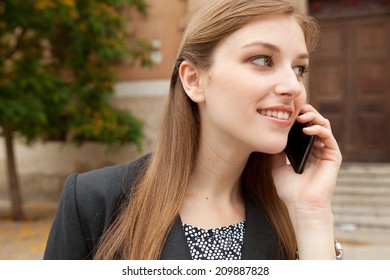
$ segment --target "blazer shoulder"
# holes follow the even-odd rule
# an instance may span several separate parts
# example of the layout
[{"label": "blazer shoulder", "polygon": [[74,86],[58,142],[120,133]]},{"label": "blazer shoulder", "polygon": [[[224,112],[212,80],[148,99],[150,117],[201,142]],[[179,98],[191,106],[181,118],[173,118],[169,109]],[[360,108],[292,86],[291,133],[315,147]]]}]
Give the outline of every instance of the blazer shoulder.
[{"label": "blazer shoulder", "polygon": [[118,203],[122,196],[127,196],[131,189],[131,187],[135,182],[146,166],[150,155],[148,154],[132,162],[106,167],[82,173],[77,175],[75,185],[75,190],[79,212],[87,216],[96,215],[101,212],[105,211],[104,215],[109,218],[107,215],[112,215],[118,206]]},{"label": "blazer shoulder", "polygon": [[112,220],[120,208],[121,198],[125,190],[129,190],[130,185],[135,181],[142,169],[146,166],[149,156],[145,156],[135,161],[130,163],[116,165],[79,174],[72,174],[66,180],[64,188],[50,232],[47,243],[44,256],[45,259],[88,259],[92,257],[92,253],[101,235]]},{"label": "blazer shoulder", "polygon": [[78,174],[77,179],[77,184],[87,191],[91,191],[93,193],[98,193],[102,192],[104,194],[110,193],[115,190],[120,193],[128,191],[128,186],[135,182],[138,176],[141,172],[146,166],[149,158],[149,154],[148,154],[136,160],[128,163],[119,164],[98,169],[93,170],[83,173]]}]

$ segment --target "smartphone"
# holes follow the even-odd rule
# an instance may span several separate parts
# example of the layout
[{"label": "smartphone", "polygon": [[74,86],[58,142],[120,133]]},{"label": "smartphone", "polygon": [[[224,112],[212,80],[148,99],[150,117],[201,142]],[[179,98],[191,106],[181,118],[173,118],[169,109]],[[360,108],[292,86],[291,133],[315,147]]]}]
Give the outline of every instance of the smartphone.
[{"label": "smartphone", "polygon": [[285,153],[295,172],[299,174],[303,173],[306,162],[310,154],[311,149],[316,137],[314,136],[307,135],[303,132],[303,128],[312,125],[309,123],[300,123],[295,121],[289,133],[288,138],[287,145],[285,149]]}]

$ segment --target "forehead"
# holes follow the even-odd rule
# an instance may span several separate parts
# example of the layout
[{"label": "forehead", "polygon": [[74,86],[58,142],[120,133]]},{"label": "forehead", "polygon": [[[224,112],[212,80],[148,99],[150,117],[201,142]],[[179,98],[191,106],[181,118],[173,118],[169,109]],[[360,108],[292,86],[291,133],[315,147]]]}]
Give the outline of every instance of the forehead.
[{"label": "forehead", "polygon": [[224,47],[232,49],[233,48],[241,48],[245,46],[250,45],[257,41],[260,42],[265,42],[277,46],[282,49],[288,50],[292,52],[297,52],[302,53],[307,52],[306,44],[304,34],[301,27],[293,16],[285,15],[274,15],[270,16],[263,16],[252,21],[243,27],[239,29],[224,39],[218,47],[224,48]]}]

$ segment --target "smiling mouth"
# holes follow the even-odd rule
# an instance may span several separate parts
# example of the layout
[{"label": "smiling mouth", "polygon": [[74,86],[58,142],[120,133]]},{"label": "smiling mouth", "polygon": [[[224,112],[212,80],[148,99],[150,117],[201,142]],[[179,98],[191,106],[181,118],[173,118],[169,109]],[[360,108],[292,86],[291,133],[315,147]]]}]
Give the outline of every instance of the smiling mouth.
[{"label": "smiling mouth", "polygon": [[275,118],[283,120],[287,120],[290,119],[290,113],[281,111],[269,110],[262,110],[258,112],[261,114],[261,115]]}]

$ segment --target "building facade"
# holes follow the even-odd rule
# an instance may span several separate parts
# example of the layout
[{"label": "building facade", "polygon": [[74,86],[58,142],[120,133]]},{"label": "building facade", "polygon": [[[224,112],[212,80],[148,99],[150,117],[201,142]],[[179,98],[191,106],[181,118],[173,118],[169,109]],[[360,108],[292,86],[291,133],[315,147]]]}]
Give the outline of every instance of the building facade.
[{"label": "building facade", "polygon": [[[322,29],[323,37],[322,42],[318,50],[312,54],[308,84],[309,100],[325,117],[329,118],[343,154],[344,161],[375,161],[390,162],[390,0],[291,0],[296,2],[306,11],[317,18]],[[193,13],[208,0],[147,0],[150,8],[148,17],[144,18],[133,14],[128,15],[136,20],[131,27],[138,35],[151,41],[156,49],[152,55],[156,65],[151,68],[144,68],[130,61],[124,61],[118,68],[120,81],[116,86],[116,94],[112,101],[115,106],[129,110],[145,124],[145,142],[143,151],[137,151],[134,146],[128,145],[114,151],[95,143],[88,143],[80,148],[67,143],[38,143],[30,147],[16,142],[16,158],[22,189],[23,196],[31,198],[39,194],[40,199],[56,200],[61,192],[65,176],[75,172],[81,172],[108,165],[133,160],[141,154],[153,150],[155,140],[158,132],[164,100],[168,92],[170,75],[185,24]],[[7,197],[7,176],[0,176],[0,200]],[[0,174],[6,174],[6,165],[5,152],[0,149]]]},{"label": "building facade", "polygon": [[311,101],[332,123],[333,130],[343,153],[344,161],[390,161],[390,0],[345,0],[341,1],[327,0],[311,0],[309,4],[309,13],[318,19],[323,35],[322,42],[318,50],[312,54],[310,73],[310,84],[309,88]]},{"label": "building facade", "polygon": [[[342,150],[345,161],[390,161],[390,24],[390,0],[290,0],[296,3],[305,11],[317,18],[321,27],[323,36],[320,46],[312,55],[309,79],[306,84],[309,94],[309,101],[319,109],[321,113],[331,120],[332,126]],[[169,0],[163,1],[149,0],[151,9],[148,21],[139,22],[136,30],[147,36],[152,40],[157,39],[161,46],[162,62],[152,69],[125,66],[121,68],[123,72],[122,79],[132,85],[135,81],[148,83],[149,89],[154,83],[161,89],[161,80],[168,82],[169,77],[182,31],[188,18],[208,0]]]}]

